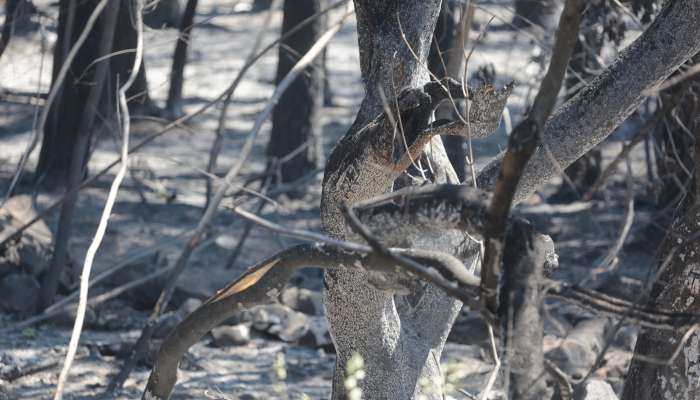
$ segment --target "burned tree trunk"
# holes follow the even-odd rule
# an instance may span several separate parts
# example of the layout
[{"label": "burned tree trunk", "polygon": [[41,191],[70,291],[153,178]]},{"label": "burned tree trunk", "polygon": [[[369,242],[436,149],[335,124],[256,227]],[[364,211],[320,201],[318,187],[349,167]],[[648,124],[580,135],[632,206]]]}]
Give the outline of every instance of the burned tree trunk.
[{"label": "burned tree trunk", "polygon": [[[155,104],[150,97],[146,72],[146,63],[142,60],[136,79],[126,92],[129,110],[131,116],[143,115],[156,116],[160,115],[160,110]],[[134,50],[137,40],[137,32],[133,24],[129,7],[121,7],[119,13],[119,18],[116,29],[118,33],[114,38],[113,51],[116,53],[123,50]],[[117,91],[117,80],[119,85],[123,84],[128,78],[134,63],[134,52],[127,52],[125,53],[116,55],[110,58],[112,74],[117,77],[108,83],[111,87],[110,93]],[[116,104],[110,104],[113,110]]]},{"label": "burned tree trunk", "polygon": [[537,233],[529,223],[520,220],[514,222],[508,229],[503,257],[504,274],[501,301],[500,319],[504,326],[506,350],[506,363],[510,372],[508,388],[510,392],[508,397],[517,400],[527,400],[552,399],[552,389],[547,387],[543,350],[544,323],[543,312],[544,293],[543,288],[545,264],[547,260],[547,253],[552,244],[551,239]]},{"label": "burned tree trunk", "polygon": [[[323,105],[323,88],[324,74],[322,57],[320,57],[301,74],[284,93],[275,107],[272,118],[272,130],[267,149],[268,156],[277,159],[279,163],[281,182],[291,182],[322,166],[323,154],[319,113]],[[324,18],[317,19],[280,42],[276,81],[280,82],[296,63],[297,59],[308,51],[324,31]],[[319,12],[323,7],[324,0],[285,0],[284,5],[284,15],[281,35],[287,33],[305,19]]]},{"label": "burned tree trunk", "polygon": [[183,1],[181,0],[159,0],[143,12],[143,18],[144,24],[154,29],[167,28],[179,28],[183,13],[182,7]]},{"label": "burned tree trunk", "polygon": [[32,4],[25,0],[6,0],[5,9],[5,19],[2,31],[0,34],[0,59],[7,47],[16,28],[17,20],[23,14],[28,14],[35,10]]},{"label": "burned tree trunk", "polygon": [[[103,93],[98,101],[90,103],[88,97],[96,84],[97,65],[92,62],[107,53],[128,49],[134,49],[136,45],[136,32],[130,15],[132,7],[128,4],[130,0],[118,0],[119,10],[117,15],[115,29],[119,32],[110,41],[108,49],[104,54],[100,54],[100,47],[103,41],[103,29],[107,16],[105,10],[76,56],[49,112],[36,172],[36,181],[49,188],[59,188],[67,183],[71,162],[75,156],[75,145],[80,135],[87,135],[86,144],[80,155],[83,159],[83,169],[89,158],[88,145],[98,120],[91,112],[100,113],[108,122],[115,113],[115,98],[117,79],[123,83],[129,75],[134,57],[132,52],[111,57],[106,70],[106,78],[99,90]],[[99,1],[75,2],[71,0],[63,0],[60,6],[58,37],[54,52],[52,84],[63,64],[64,59],[82,31],[88,18]],[[154,107],[149,97],[144,64],[142,63],[138,78],[128,94],[131,106],[141,105],[150,108]]]},{"label": "burned tree trunk", "polygon": [[[41,304],[45,307],[49,305],[56,293],[62,272],[67,260],[67,248],[71,233],[71,225],[77,194],[69,190],[78,186],[87,172],[86,167],[89,156],[90,143],[98,125],[99,115],[109,122],[115,115],[114,101],[116,94],[117,75],[127,77],[127,71],[117,71],[109,61],[90,66],[93,61],[114,51],[114,39],[117,26],[129,30],[132,8],[127,1],[113,1],[108,3],[71,64],[68,74],[62,83],[55,101],[50,109],[36,173],[37,181],[52,187],[65,186],[68,194],[62,206],[51,262],[43,283]],[[76,2],[72,0],[61,1],[59,20],[59,34],[54,53],[53,86],[57,85],[56,78],[70,50],[83,30],[88,19],[97,6],[98,1]],[[133,42],[129,48],[136,48],[136,35],[132,35]]]},{"label": "burned tree trunk", "polygon": [[184,71],[187,60],[188,47],[191,39],[191,33],[193,26],[198,0],[188,0],[180,23],[179,36],[175,49],[171,71],[169,92],[166,104],[166,113],[169,118],[177,118],[183,114],[182,105],[182,93],[184,81]]},{"label": "burned tree trunk", "polygon": [[[103,34],[111,34],[102,30],[106,16],[102,15],[78,52],[60,89],[58,96],[50,109],[36,171],[36,179],[50,188],[63,187],[67,182],[72,160],[79,156],[87,161],[87,147],[94,122],[94,113],[85,113],[86,109],[95,109],[99,103],[88,104],[88,96],[94,87],[97,68],[89,66],[93,61],[103,55],[99,53]],[[73,0],[62,0],[60,6],[57,46],[54,50],[52,86],[55,85],[56,78],[70,49],[76,41],[98,1],[77,2]],[[82,135],[89,138],[84,139],[85,145],[76,147],[76,143]],[[100,91],[105,83],[100,81]],[[86,114],[90,114],[92,118],[87,118]]]},{"label": "burned tree trunk", "polygon": [[[344,380],[347,362],[355,351],[365,360],[366,376],[359,386],[363,392],[375,398],[414,398],[419,377],[423,374],[432,382],[440,382],[438,361],[449,329],[461,306],[459,302],[445,298],[433,291],[423,292],[433,315],[419,315],[426,310],[414,310],[397,304],[392,291],[377,289],[369,283],[367,274],[360,271],[326,271],[324,301],[337,356],[333,385],[333,400],[347,398]],[[364,0],[355,0],[361,68],[366,92],[355,121],[346,135],[333,151],[327,164],[324,178],[321,214],[324,231],[332,236],[345,239],[348,235],[341,208],[344,203],[353,203],[370,198],[390,190],[396,177],[381,165],[371,165],[372,158],[358,157],[364,151],[357,142],[363,132],[363,128],[382,112],[382,97],[393,100],[404,87],[421,87],[429,78],[420,64],[426,61],[435,24],[440,8],[440,0],[421,0],[376,2]],[[443,159],[442,164],[437,164],[443,175],[451,175],[456,180],[448,161]],[[401,30],[405,33],[406,39],[420,59],[414,57],[401,37]],[[416,121],[427,127],[429,114]],[[421,126],[404,126],[404,131],[414,131]],[[449,241],[444,241],[437,246],[449,247]],[[379,132],[375,135],[388,136],[392,132]],[[399,314],[402,307],[404,311],[404,321]],[[450,252],[454,254],[454,249],[442,248]]]}]

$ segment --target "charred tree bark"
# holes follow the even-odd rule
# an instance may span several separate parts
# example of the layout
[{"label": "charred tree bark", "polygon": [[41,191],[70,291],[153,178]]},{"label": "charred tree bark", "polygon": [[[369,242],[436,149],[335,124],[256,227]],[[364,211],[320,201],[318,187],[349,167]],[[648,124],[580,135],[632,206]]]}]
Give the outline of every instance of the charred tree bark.
[{"label": "charred tree bark", "polygon": [[[282,183],[295,181],[322,165],[323,159],[320,119],[319,113],[323,105],[323,88],[324,74],[322,57],[320,57],[302,73],[283,94],[273,111],[271,136],[267,149],[268,156],[283,161],[279,163]],[[280,45],[276,81],[281,81],[295,64],[299,56],[307,52],[324,31],[324,18],[317,18],[316,20],[283,40]],[[307,18],[319,12],[323,7],[324,0],[285,0],[284,5],[284,15],[282,29],[282,36]]]},{"label": "charred tree bark", "polygon": [[[102,114],[108,122],[115,114],[114,103],[117,75],[127,77],[126,73],[114,69],[111,62],[102,62],[90,67],[93,61],[114,51],[114,41],[116,26],[127,27],[132,9],[127,0],[109,2],[85,42],[78,52],[62,85],[59,93],[49,113],[36,174],[38,181],[54,187],[65,186],[68,194],[62,206],[51,262],[43,282],[41,303],[43,307],[49,306],[57,291],[60,278],[67,260],[68,244],[71,234],[71,226],[77,194],[69,190],[78,186],[87,172],[86,167],[89,156],[89,147],[94,133],[98,126],[98,115]],[[54,54],[54,82],[68,51],[82,31],[88,18],[99,1],[77,2],[66,0],[60,3],[59,35]],[[134,42],[129,48],[135,48],[136,35],[132,35]]]},{"label": "charred tree bark", "polygon": [[154,29],[167,28],[179,28],[183,13],[181,0],[159,0],[155,5],[147,10],[144,10],[143,17],[144,24]]},{"label": "charred tree bark", "polygon": [[[92,103],[88,102],[88,96],[96,84],[95,77],[99,63],[91,65],[93,61],[106,54],[126,49],[133,49],[136,45],[136,34],[130,15],[132,7],[129,0],[115,0],[120,5],[115,29],[119,32],[110,42],[108,52],[99,54],[102,41],[102,28],[107,17],[105,11],[100,18],[75,58],[69,72],[49,113],[36,172],[37,182],[48,188],[56,188],[64,186],[67,182],[71,163],[75,156],[75,145],[83,127],[88,136],[87,147],[97,122],[91,118],[86,118],[86,109],[93,109],[109,119],[114,115],[117,78],[123,83],[128,76],[133,62],[134,54],[130,53],[117,55],[109,59],[106,80],[99,85],[107,85],[99,101]],[[75,11],[73,17],[69,16],[74,0],[63,0],[60,4],[58,35],[57,44],[54,50],[53,81],[62,66],[64,58],[81,32],[88,18],[98,1],[75,1]],[[137,81],[127,95],[134,96],[131,103],[152,106],[148,91],[143,63]],[[89,158],[86,146],[81,156],[84,160],[83,169]]]},{"label": "charred tree bark", "polygon": [[[142,60],[136,79],[129,89],[126,93],[130,114],[132,116],[142,115],[157,116],[160,114],[160,110],[155,104],[150,97],[146,72],[146,67],[145,60]],[[120,7],[117,29],[118,34],[114,37],[113,50],[114,53],[124,50],[134,50],[137,40],[137,32],[133,24],[133,20],[131,17],[131,11],[132,3],[126,0],[127,7]],[[117,90],[117,80],[119,85],[123,84],[130,74],[134,61],[134,52],[128,52],[126,53],[117,55],[110,58],[111,68],[116,77],[113,81],[109,82],[111,88],[110,93]],[[111,108],[116,107],[116,104],[110,103]]]},{"label": "charred tree bark", "polygon": [[180,23],[179,36],[174,53],[170,79],[170,86],[168,96],[166,103],[166,111],[168,118],[174,119],[179,117],[183,114],[182,105],[182,93],[184,82],[184,71],[187,60],[188,47],[191,39],[191,33],[193,26],[198,0],[188,0]]}]

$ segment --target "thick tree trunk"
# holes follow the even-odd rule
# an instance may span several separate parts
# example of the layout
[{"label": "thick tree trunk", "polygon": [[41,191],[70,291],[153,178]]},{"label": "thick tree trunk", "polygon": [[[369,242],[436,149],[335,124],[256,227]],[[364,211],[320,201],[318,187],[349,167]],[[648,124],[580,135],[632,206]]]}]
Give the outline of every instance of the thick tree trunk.
[{"label": "thick tree trunk", "polygon": [[[682,340],[686,332],[643,328],[638,337],[634,356],[628,374],[623,393],[622,400],[695,400],[700,398],[700,333],[694,332],[683,345]],[[663,264],[670,257],[670,262],[654,285],[649,306],[655,309],[663,309],[686,313],[696,314],[700,313],[700,285],[697,280],[700,275],[700,243],[697,239],[691,239],[699,233],[700,217],[700,208],[695,204],[675,223],[664,245],[665,250],[659,263]],[[668,361],[680,345],[681,350],[675,359],[668,365],[658,364]],[[658,360],[654,364],[642,356]]]},{"label": "thick tree trunk", "polygon": [[3,27],[0,38],[0,57],[1,57],[10,41],[12,34],[14,30],[14,22],[18,13],[23,0],[6,0],[5,7],[5,19]]},{"label": "thick tree trunk", "polygon": [[[121,54],[110,58],[107,80],[102,84],[108,86],[99,102],[92,103],[88,102],[88,96],[95,85],[94,77],[97,70],[96,65],[90,65],[94,60],[100,57],[99,47],[102,42],[102,27],[106,18],[105,10],[75,58],[58,95],[49,113],[36,172],[36,180],[49,189],[61,187],[67,183],[71,162],[74,157],[75,144],[81,132],[80,127],[82,123],[89,138],[99,120],[84,121],[86,108],[93,108],[108,120],[115,115],[115,98],[117,77],[123,83],[128,77],[134,57],[133,53]],[[60,9],[57,45],[54,50],[53,80],[63,64],[64,58],[82,31],[85,23],[98,1],[75,1],[75,14],[71,22],[68,14],[73,0],[63,0],[60,4]],[[128,0],[117,0],[119,6],[116,33],[110,49],[113,52],[136,47],[136,32],[129,14],[131,9]],[[132,104],[152,105],[148,92],[144,68],[143,63],[137,81],[128,95],[136,97],[132,100]],[[87,146],[83,151],[84,167],[89,158]]]},{"label": "thick tree trunk", "polygon": [[[129,89],[126,93],[130,114],[132,116],[143,115],[156,116],[160,114],[160,110],[150,98],[146,72],[146,63],[142,60],[136,79]],[[117,30],[118,34],[115,35],[113,47],[113,52],[118,52],[122,50],[134,50],[137,40],[137,32],[133,24],[133,20],[130,16],[130,6],[120,8]],[[129,77],[134,61],[134,52],[130,52],[110,57],[111,67],[114,75],[118,77],[119,85],[123,84]],[[116,91],[116,79],[108,83],[111,89],[110,94]],[[111,109],[115,109],[116,104],[110,102]],[[111,101],[114,99],[107,99]]]},{"label": "thick tree trunk", "polygon": [[[700,241],[694,239],[700,231],[700,192],[698,182],[699,166],[700,120],[698,120],[700,80],[696,79],[666,92],[663,97],[682,96],[673,116],[659,126],[657,137],[661,146],[657,162],[663,179],[660,201],[665,206],[688,209],[673,225],[664,245],[663,256],[659,262],[662,266],[669,258],[670,264],[662,272],[652,291],[649,306],[656,309],[664,309],[693,314],[700,314],[700,304],[698,297],[700,290],[697,280],[700,275]],[[633,360],[625,383],[624,400],[670,399],[687,400],[700,398],[700,334],[694,332],[684,345],[680,344],[685,332],[642,329],[639,335]],[[666,361],[680,345],[682,350],[674,361],[666,366],[644,361],[641,355]]]},{"label": "thick tree trunk", "polygon": [[[418,394],[417,382],[421,376],[434,385],[434,391],[424,394],[430,399],[442,399],[439,363],[441,352],[449,330],[461,306],[460,302],[449,299],[440,291],[429,285],[419,287],[409,296],[395,296],[392,290],[380,290],[370,284],[366,273],[348,270],[325,273],[324,301],[337,356],[333,385],[333,399],[345,399],[344,376],[347,362],[353,353],[358,352],[365,361],[366,378],[359,385],[368,398],[412,399]],[[426,63],[435,23],[440,9],[440,0],[397,0],[382,2],[356,0],[361,67],[366,93],[354,123],[345,137],[334,150],[328,162],[324,179],[321,212],[324,231],[340,239],[348,236],[341,210],[341,205],[370,198],[390,190],[397,175],[373,157],[363,157],[363,152],[372,151],[357,143],[365,126],[383,111],[382,96],[391,102],[402,89],[421,87],[429,78],[421,64]],[[465,239],[458,232],[420,231],[397,238],[384,238],[388,245],[404,245],[456,254],[456,244]],[[456,182],[457,178],[449,163],[439,138],[430,142],[433,149],[430,156],[435,176],[444,181]],[[404,126],[406,135],[412,135],[415,127]],[[402,31],[418,59],[411,52],[401,35]],[[391,142],[391,131],[381,133]]]},{"label": "thick tree trunk", "polygon": [[[272,130],[267,149],[268,156],[278,159],[290,158],[278,164],[281,170],[281,181],[286,183],[296,180],[322,165],[323,154],[319,113],[323,105],[323,82],[324,78],[322,57],[320,57],[301,74],[284,93],[275,107],[272,118]],[[300,55],[305,54],[318,39],[324,30],[324,18],[317,18],[316,20],[283,40],[280,45],[276,81],[280,82],[292,68]],[[320,11],[323,7],[324,0],[285,0],[284,5],[284,15],[282,29],[283,35],[304,20]]]},{"label": "thick tree trunk", "polygon": [[166,112],[168,117],[173,119],[177,118],[183,114],[182,105],[182,93],[184,82],[184,71],[187,60],[188,46],[191,39],[191,33],[193,26],[198,0],[188,0],[180,23],[179,36],[174,53],[170,79],[170,86],[168,96],[166,103]]}]

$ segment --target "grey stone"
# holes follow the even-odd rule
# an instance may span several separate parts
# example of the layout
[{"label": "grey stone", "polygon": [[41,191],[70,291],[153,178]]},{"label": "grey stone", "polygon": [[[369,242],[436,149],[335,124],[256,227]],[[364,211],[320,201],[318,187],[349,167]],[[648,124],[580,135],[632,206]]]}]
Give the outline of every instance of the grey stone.
[{"label": "grey stone", "polygon": [[[50,318],[49,321],[58,326],[68,328],[72,328],[75,320],[76,314],[76,308],[67,309]],[[97,315],[95,311],[92,307],[88,306],[86,309],[84,320],[84,327],[94,327],[98,323],[98,319]]]},{"label": "grey stone", "polygon": [[324,348],[332,349],[332,342],[325,317],[317,316],[312,317],[307,318],[308,331],[297,341],[301,345],[317,349],[318,348]]},{"label": "grey stone", "polygon": [[618,400],[618,398],[610,384],[603,380],[599,379],[590,379],[585,382],[579,393],[576,394],[575,399],[578,400]]},{"label": "grey stone", "polygon": [[214,340],[213,342],[216,347],[240,346],[247,344],[250,340],[250,328],[245,324],[232,325],[234,326],[228,325],[220,326],[213,329],[211,333]]},{"label": "grey stone", "polygon": [[565,373],[574,378],[578,378],[583,377],[595,362],[605,343],[606,337],[610,327],[610,321],[605,318],[598,318],[581,321],[575,327],[561,343],[560,345],[547,353],[547,356],[561,368]]},{"label": "grey stone", "polygon": [[[309,322],[306,315],[298,312],[293,312],[288,314],[286,319],[279,325],[279,332],[277,332],[277,336],[283,341],[292,343],[296,342],[304,336],[309,330]],[[268,330],[269,333],[273,333]]]},{"label": "grey stone", "polygon": [[254,329],[276,337],[283,341],[291,343],[298,343],[302,345],[314,348],[326,347],[331,345],[331,341],[326,322],[325,317],[321,316],[314,316],[295,311],[289,307],[281,304],[272,304],[257,307],[253,309],[246,319],[250,321]]},{"label": "grey stone", "polygon": [[[272,304],[270,305],[265,305],[253,308],[251,315],[251,319],[253,323],[253,327],[257,330],[275,334],[275,333],[279,332],[279,328],[275,328],[288,318],[289,314],[295,312],[286,306],[278,304]],[[274,332],[270,332],[271,329]]]},{"label": "grey stone", "polygon": [[18,398],[14,396],[12,392],[9,388],[7,384],[5,384],[1,379],[0,382],[0,400],[10,400]]},{"label": "grey stone", "polygon": [[[0,250],[0,277],[13,272],[23,271],[36,277],[46,269],[50,259],[52,239],[52,234],[45,222],[40,219],[24,231],[20,238],[10,243],[4,248]],[[11,197],[0,209],[0,241],[4,240],[25,224],[37,216],[36,211],[33,207],[30,196],[26,195]]]},{"label": "grey stone", "polygon": [[620,347],[625,350],[630,351],[634,351],[637,339],[639,329],[636,327],[630,325],[628,326],[624,326],[619,329],[616,334],[614,342],[614,345]]},{"label": "grey stone", "polygon": [[40,285],[34,277],[25,273],[13,273],[4,277],[0,282],[0,308],[5,311],[14,312],[24,315],[32,313],[36,310],[38,304],[38,300],[40,296]]},{"label": "grey stone", "polygon": [[323,309],[321,293],[312,291],[304,288],[290,287],[283,291],[280,299],[282,303],[299,312],[310,315],[323,315]]}]

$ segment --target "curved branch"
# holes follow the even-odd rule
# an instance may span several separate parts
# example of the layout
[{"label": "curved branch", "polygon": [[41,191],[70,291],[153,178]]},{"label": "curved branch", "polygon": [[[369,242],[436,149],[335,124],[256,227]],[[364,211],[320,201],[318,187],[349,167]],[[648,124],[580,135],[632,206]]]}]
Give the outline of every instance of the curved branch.
[{"label": "curved branch", "polygon": [[[333,245],[304,244],[292,247],[274,255],[257,264],[242,276],[219,291],[210,299],[184,319],[166,338],[160,348],[142,398],[146,400],[155,400],[168,399],[177,380],[177,370],[180,359],[192,345],[213,328],[240,311],[257,305],[266,304],[277,301],[289,278],[298,270],[305,267],[314,266],[322,268],[362,268],[368,271],[394,274],[402,271],[387,263],[385,257],[371,252],[368,246],[366,252],[348,251]],[[433,252],[402,249],[392,249],[389,253],[410,257],[414,263],[425,263],[432,266],[449,265],[447,258],[453,257]],[[473,301],[477,279],[469,274],[465,269],[463,273],[468,275],[468,281],[472,286],[458,293],[461,299]],[[417,273],[432,271],[419,265]],[[407,270],[403,270],[404,277]]]}]

